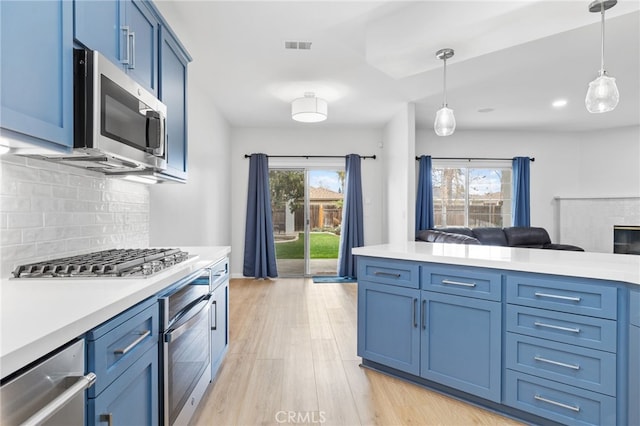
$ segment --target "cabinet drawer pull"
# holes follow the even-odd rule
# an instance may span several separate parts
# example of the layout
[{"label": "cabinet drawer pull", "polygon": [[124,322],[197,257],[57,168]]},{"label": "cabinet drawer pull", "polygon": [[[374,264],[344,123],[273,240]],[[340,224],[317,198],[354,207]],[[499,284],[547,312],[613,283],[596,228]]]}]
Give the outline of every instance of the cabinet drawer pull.
[{"label": "cabinet drawer pull", "polygon": [[574,333],[580,333],[580,329],[578,328],[573,328],[558,326],[535,321],[534,324],[535,326],[549,328],[557,330],[566,331]]},{"label": "cabinet drawer pull", "polygon": [[442,284],[451,285],[461,286],[465,287],[469,287],[471,288],[476,287],[476,283],[470,283],[460,282],[449,280],[442,280],[441,282]]},{"label": "cabinet drawer pull", "polygon": [[375,271],[374,274],[376,276],[388,277],[395,278],[400,278],[401,276],[401,274],[397,273],[392,273],[380,271]]},{"label": "cabinet drawer pull", "polygon": [[115,349],[114,353],[119,355],[123,355],[127,353],[140,343],[147,337],[151,334],[151,330],[147,330],[144,332],[139,333],[139,337],[126,347],[122,349]]},{"label": "cabinet drawer pull", "polygon": [[422,319],[422,328],[425,329],[426,329],[427,324],[426,323],[426,300],[423,300],[422,303],[422,313],[421,311]]},{"label": "cabinet drawer pull", "polygon": [[565,404],[555,401],[542,397],[541,396],[536,394],[534,397],[537,400],[544,402],[563,408],[574,411],[574,412],[578,412],[580,411],[580,407],[578,406],[574,406]]},{"label": "cabinet drawer pull", "polygon": [[541,356],[534,356],[534,360],[541,362],[547,363],[558,366],[569,368],[574,370],[578,370],[580,369],[580,365],[568,364],[548,359],[540,357]]},{"label": "cabinet drawer pull", "polygon": [[572,301],[578,302],[582,299],[579,297],[566,296],[551,294],[535,292],[534,295],[537,297],[543,297],[557,299]]},{"label": "cabinet drawer pull", "polygon": [[419,299],[415,298],[413,300],[413,325],[415,329],[418,325],[417,320],[417,304],[418,300]]}]

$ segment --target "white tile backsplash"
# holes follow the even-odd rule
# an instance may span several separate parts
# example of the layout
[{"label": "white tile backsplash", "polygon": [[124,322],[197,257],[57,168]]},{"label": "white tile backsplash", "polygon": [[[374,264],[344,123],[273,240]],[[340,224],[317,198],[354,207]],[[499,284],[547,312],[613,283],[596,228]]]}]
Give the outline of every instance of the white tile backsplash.
[{"label": "white tile backsplash", "polygon": [[17,265],[48,259],[113,248],[126,248],[149,247],[149,190],[147,185],[114,178],[109,178],[102,174],[32,158],[6,155],[0,158],[0,276],[6,278]]}]

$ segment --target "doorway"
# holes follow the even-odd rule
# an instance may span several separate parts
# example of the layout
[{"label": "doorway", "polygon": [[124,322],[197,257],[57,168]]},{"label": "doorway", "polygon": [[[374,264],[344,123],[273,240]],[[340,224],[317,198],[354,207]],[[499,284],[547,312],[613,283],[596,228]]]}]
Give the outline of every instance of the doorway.
[{"label": "doorway", "polygon": [[279,277],[294,277],[320,275],[336,275],[342,216],[344,185],[344,170],[337,167],[311,168],[273,168],[269,170],[272,210],[272,221],[276,250],[276,259]]}]

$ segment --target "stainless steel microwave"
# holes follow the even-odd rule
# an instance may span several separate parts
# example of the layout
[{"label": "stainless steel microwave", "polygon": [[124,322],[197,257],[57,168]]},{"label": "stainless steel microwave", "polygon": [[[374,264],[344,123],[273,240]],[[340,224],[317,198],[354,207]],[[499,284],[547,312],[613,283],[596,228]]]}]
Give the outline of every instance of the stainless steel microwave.
[{"label": "stainless steel microwave", "polygon": [[138,170],[148,170],[161,171],[166,169],[167,138],[166,125],[167,107],[151,93],[135,81],[120,68],[97,51],[85,49],[74,49],[74,155],[57,159],[66,163],[108,173],[125,173]]}]

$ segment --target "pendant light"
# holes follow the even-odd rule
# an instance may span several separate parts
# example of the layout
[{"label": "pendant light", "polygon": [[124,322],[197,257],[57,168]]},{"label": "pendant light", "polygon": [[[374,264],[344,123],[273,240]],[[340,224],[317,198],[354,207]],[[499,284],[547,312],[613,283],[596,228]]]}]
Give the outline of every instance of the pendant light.
[{"label": "pendant light", "polygon": [[447,48],[436,51],[436,57],[444,61],[443,95],[443,101],[442,108],[437,111],[434,126],[435,133],[439,136],[448,136],[454,133],[456,125],[454,114],[452,109],[448,108],[446,96],[446,60],[454,56],[454,49]]},{"label": "pendant light", "polygon": [[316,97],[314,92],[305,92],[304,97],[295,99],[291,105],[291,109],[292,119],[296,121],[308,123],[319,122],[326,120],[328,113],[328,105],[326,100]]},{"label": "pendant light", "polygon": [[619,92],[614,78],[608,76],[604,68],[604,40],[605,10],[606,10],[616,5],[617,0],[595,0],[589,6],[589,11],[594,13],[601,12],[601,66],[598,77],[590,83],[585,100],[586,109],[591,113],[602,113],[611,111],[617,106],[619,99]]}]

